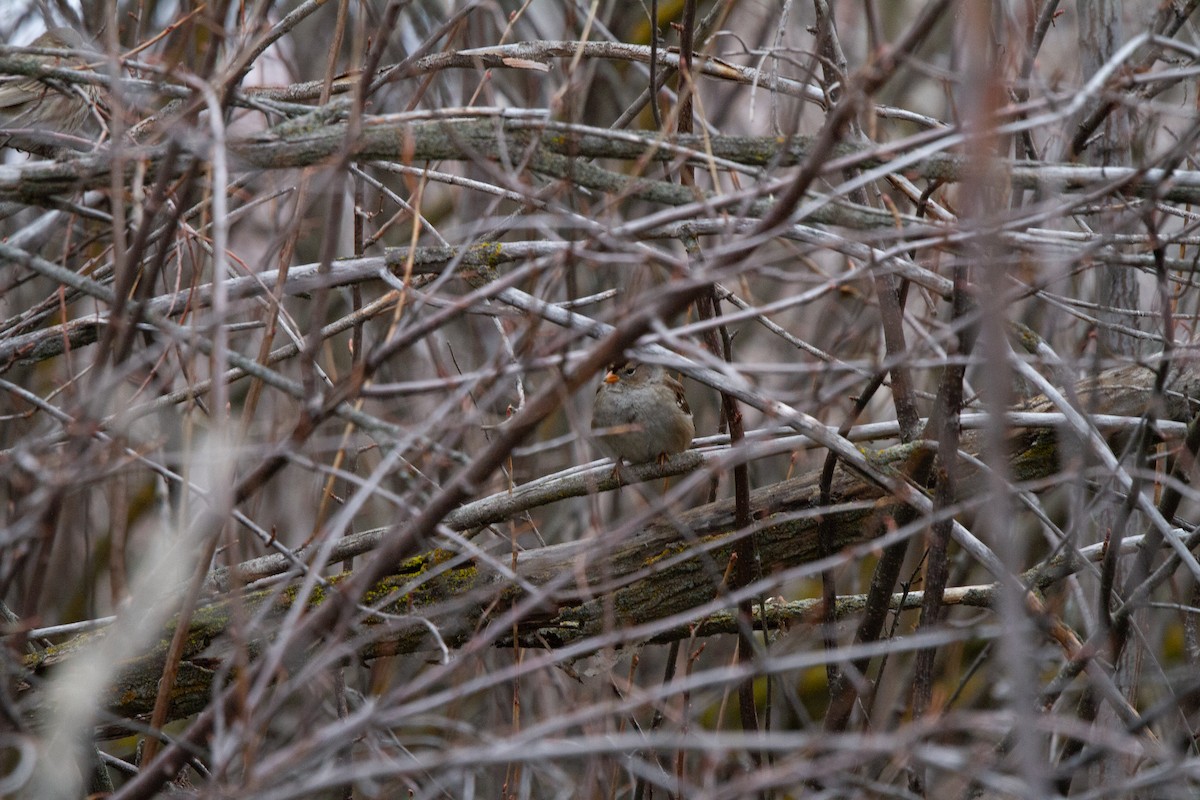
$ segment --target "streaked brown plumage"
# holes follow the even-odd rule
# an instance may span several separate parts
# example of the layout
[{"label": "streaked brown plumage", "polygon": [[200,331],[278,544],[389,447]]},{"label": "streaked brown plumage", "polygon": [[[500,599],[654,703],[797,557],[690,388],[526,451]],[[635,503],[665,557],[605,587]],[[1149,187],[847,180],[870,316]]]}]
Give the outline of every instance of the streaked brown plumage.
[{"label": "streaked brown plumage", "polygon": [[[69,134],[85,130],[96,131],[98,127],[93,116],[98,97],[97,87],[93,85],[69,84],[58,81],[16,75],[0,78],[0,129],[29,129]],[[88,48],[84,38],[77,32],[69,28],[54,28],[45,32],[28,46],[37,48],[78,50]],[[88,63],[80,57],[29,55],[29,59],[39,61],[53,67],[84,68]]]}]

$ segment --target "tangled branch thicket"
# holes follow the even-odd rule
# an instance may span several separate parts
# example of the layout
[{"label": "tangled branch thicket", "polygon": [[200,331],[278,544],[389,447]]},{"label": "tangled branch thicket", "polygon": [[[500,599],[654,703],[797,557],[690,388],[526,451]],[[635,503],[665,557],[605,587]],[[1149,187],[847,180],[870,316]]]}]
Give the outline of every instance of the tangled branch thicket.
[{"label": "tangled branch thicket", "polygon": [[[653,27],[644,8],[618,2],[351,2],[174,6],[83,2],[85,48],[23,48],[49,20],[14,12],[0,59],[8,84],[79,112],[4,117],[0,249],[0,599],[4,617],[0,795],[152,797],[782,797],[1194,798],[1200,789],[1200,571],[1194,467],[1200,375],[1193,346],[1200,253],[1196,2],[958,2],[662,3]],[[699,436],[684,454],[618,470],[594,448],[590,406],[603,367],[628,357],[662,364],[683,377]]]}]

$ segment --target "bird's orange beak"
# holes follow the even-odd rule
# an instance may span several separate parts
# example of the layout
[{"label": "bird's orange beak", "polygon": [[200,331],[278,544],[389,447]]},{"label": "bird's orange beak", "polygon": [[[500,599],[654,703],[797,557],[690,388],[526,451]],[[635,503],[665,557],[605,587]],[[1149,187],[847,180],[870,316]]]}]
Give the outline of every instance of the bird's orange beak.
[{"label": "bird's orange beak", "polygon": [[603,382],[607,384],[612,384],[618,382],[620,379],[614,370],[609,370],[604,377]]}]

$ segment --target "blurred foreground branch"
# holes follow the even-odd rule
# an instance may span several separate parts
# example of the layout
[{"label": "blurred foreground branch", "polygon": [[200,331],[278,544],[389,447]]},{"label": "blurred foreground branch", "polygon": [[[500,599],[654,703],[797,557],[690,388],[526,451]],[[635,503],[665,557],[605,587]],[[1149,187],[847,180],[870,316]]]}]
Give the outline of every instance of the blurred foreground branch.
[{"label": "blurred foreground branch", "polygon": [[[378,583],[367,599],[371,612],[362,620],[370,637],[358,640],[357,657],[366,659],[433,648],[432,630],[446,647],[462,646],[501,611],[523,604],[526,609],[513,627],[493,634],[492,644],[511,644],[511,631],[524,646],[561,648],[586,641],[589,651],[611,643],[605,636],[611,613],[625,631],[635,630],[639,639],[659,641],[728,632],[733,622],[727,611],[705,609],[715,601],[720,609],[733,603],[732,588],[725,579],[736,544],[748,531],[735,530],[732,498],[649,523],[597,554],[589,542],[574,542],[522,551],[511,569],[479,550],[434,549],[404,562],[403,568]],[[832,522],[835,549],[847,560],[879,547],[878,537],[890,531],[902,505],[856,474],[842,471],[834,482],[831,507],[819,507],[819,475],[812,473],[758,489],[751,495],[756,541],[762,562],[780,570],[818,560],[817,528],[822,519]],[[171,708],[171,720],[202,709],[210,695],[213,681],[228,675],[221,666],[229,650],[222,638],[234,615],[256,617],[266,628],[291,610],[292,585],[284,584],[231,596],[205,605],[194,614]],[[1172,401],[1158,404],[1154,390],[1155,372],[1147,367],[1121,367],[1075,386],[1081,404],[1096,413],[1138,417],[1157,404],[1167,419],[1187,420],[1200,390],[1200,371],[1190,362],[1174,373],[1165,388]],[[137,719],[150,713],[172,629],[168,627],[154,646],[125,662],[120,681],[109,689],[106,707],[118,719]],[[1056,433],[1045,430],[1019,433],[1012,438],[1011,464],[1014,476],[1020,483],[1046,478],[1060,469]],[[84,658],[104,631],[83,635],[25,658],[25,666],[39,677],[71,658]],[[1026,587],[1039,591],[1081,568],[1095,553],[1085,556],[1068,550],[1025,574]],[[626,476],[640,481],[685,471],[702,463],[696,452],[687,452],[663,467],[651,464],[633,468]],[[768,625],[820,617],[816,603],[772,606]],[[927,445],[921,442],[876,454],[871,460],[882,469],[901,475],[906,458]],[[961,464],[963,498],[980,493],[980,474],[969,458]],[[947,602],[973,604],[993,601],[986,589],[952,591]],[[348,573],[329,579],[326,591],[313,594],[312,606],[325,602]],[[842,615],[861,608],[861,597],[842,597],[836,613]],[[477,530],[481,520],[465,514],[450,527]],[[978,437],[964,435],[964,452],[978,456]],[[893,607],[909,607],[920,598],[896,596]],[[1049,405],[1043,397],[1024,406],[1035,410]],[[612,477],[597,482],[597,488],[614,488]],[[111,735],[120,735],[121,725],[107,727]]]}]

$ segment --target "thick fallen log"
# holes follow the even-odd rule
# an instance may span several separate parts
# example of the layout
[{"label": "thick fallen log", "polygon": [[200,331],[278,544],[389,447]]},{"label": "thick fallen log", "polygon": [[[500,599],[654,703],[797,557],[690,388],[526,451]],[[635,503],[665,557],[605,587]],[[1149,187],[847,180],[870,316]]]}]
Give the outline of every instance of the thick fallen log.
[{"label": "thick fallen log", "polygon": [[[491,643],[511,643],[511,633],[526,646],[561,647],[601,633],[613,625],[635,626],[669,618],[704,605],[727,589],[724,577],[737,541],[748,532],[735,530],[732,500],[722,500],[650,522],[618,542],[574,542],[523,551],[514,559],[487,556],[481,548],[434,549],[409,559],[362,601],[376,613],[364,613],[360,621],[372,634],[359,639],[356,654],[362,659],[465,644],[490,621],[513,614]],[[755,546],[763,564],[780,570],[809,563],[819,558],[817,531],[822,518],[833,523],[833,551],[873,542],[902,508],[902,502],[855,472],[837,472],[830,495],[833,503],[822,508],[816,472],[757,489],[752,496]],[[299,578],[278,585],[237,593],[202,605],[190,618],[189,633],[174,688],[169,719],[180,719],[204,707],[218,678],[226,649],[225,636],[234,619],[253,619],[266,631],[292,609]],[[1080,407],[1091,413],[1137,418],[1152,411],[1158,420],[1191,420],[1200,392],[1200,372],[1189,363],[1174,371],[1162,394],[1154,393],[1155,373],[1148,367],[1128,366],[1079,383],[1074,389]],[[117,719],[145,719],[152,708],[174,626],[171,622],[152,646],[127,659],[103,703]],[[453,525],[462,531],[489,523],[497,507],[514,514],[525,497],[534,503],[616,486],[607,466],[590,474],[573,476],[540,493],[513,492],[497,505],[465,505]],[[1052,428],[1012,430],[1010,468],[1017,481],[1044,478],[1058,471],[1058,436]],[[29,679],[22,681],[22,691],[35,691],[37,680],[68,660],[85,657],[104,631],[83,635],[26,657]],[[626,479],[645,480],[702,467],[706,457],[690,450],[662,467],[652,464],[625,470]],[[901,477],[906,459],[927,445],[919,443],[874,454],[870,460],[880,468]],[[728,623],[709,626],[665,628],[655,639],[728,630]],[[334,596],[346,573],[318,587],[306,601],[313,607]],[[1052,582],[1080,567],[1069,556],[1039,574]],[[976,490],[977,469],[963,461],[959,481],[965,497]],[[1051,411],[1054,404],[1042,397],[1024,406],[1027,411]],[[978,454],[977,436],[963,435],[963,452]],[[252,659],[269,635],[248,647]],[[980,602],[980,595],[964,592],[962,602]],[[116,736],[121,725],[106,729]],[[818,610],[806,605],[802,615]]]}]

